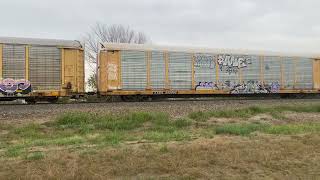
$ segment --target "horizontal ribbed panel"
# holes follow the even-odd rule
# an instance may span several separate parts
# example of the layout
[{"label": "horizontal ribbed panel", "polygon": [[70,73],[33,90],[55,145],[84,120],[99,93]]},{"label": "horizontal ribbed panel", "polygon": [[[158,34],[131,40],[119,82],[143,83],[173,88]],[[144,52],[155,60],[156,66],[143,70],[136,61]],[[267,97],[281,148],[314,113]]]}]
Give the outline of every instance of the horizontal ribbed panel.
[{"label": "horizontal ribbed panel", "polygon": [[297,60],[296,69],[296,88],[301,89],[312,89],[313,87],[313,59],[303,58],[301,58]]},{"label": "horizontal ribbed panel", "polygon": [[216,81],[216,56],[208,54],[195,54],[194,57],[194,62],[195,80],[196,88],[197,90],[204,89],[214,89],[214,85]]},{"label": "horizontal ribbed panel", "polygon": [[192,54],[188,53],[170,52],[169,53],[169,70],[170,88],[173,89],[177,89],[188,90],[192,88]]},{"label": "horizontal ribbed panel", "polygon": [[281,79],[281,61],[280,57],[276,57],[268,56],[270,57],[266,56],[264,60],[264,83],[268,84],[275,83],[280,83]]},{"label": "horizontal ribbed panel", "polygon": [[25,79],[25,47],[21,45],[4,45],[3,48],[3,78],[21,79]]},{"label": "horizontal ribbed panel", "polygon": [[153,51],[155,52],[152,52],[150,72],[150,76],[151,84],[152,89],[164,89],[165,87],[165,65],[164,54],[163,52],[159,52]]},{"label": "horizontal ribbed panel", "polygon": [[147,73],[145,52],[141,51],[121,51],[121,69],[122,85],[122,89],[127,90],[142,90],[146,89]]},{"label": "horizontal ribbed panel", "polygon": [[61,85],[61,53],[59,49],[54,47],[50,47],[32,46],[30,49],[29,65],[30,71],[30,82],[32,83],[34,91],[35,90],[56,90],[60,89]]},{"label": "horizontal ribbed panel", "polygon": [[293,89],[295,84],[294,85],[295,81],[295,62],[294,58],[290,57],[286,57],[282,59],[283,73],[283,87],[286,89]]},{"label": "horizontal ribbed panel", "polygon": [[261,73],[261,67],[260,60],[258,56],[250,56],[250,64],[246,65],[248,66],[241,69],[242,73],[242,81],[246,82],[244,83],[251,82],[255,82],[260,81]]}]

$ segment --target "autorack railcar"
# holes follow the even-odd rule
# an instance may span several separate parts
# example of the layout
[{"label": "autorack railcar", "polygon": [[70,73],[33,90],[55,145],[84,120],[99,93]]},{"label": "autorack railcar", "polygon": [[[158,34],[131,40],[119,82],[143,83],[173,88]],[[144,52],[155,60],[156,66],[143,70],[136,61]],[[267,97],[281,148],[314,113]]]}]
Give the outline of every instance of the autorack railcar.
[{"label": "autorack railcar", "polygon": [[27,38],[22,38],[0,37],[0,100],[10,100],[19,98],[23,98],[30,102],[42,99],[53,101],[62,96],[79,96],[85,92],[84,85],[84,54],[82,45],[78,41],[64,40],[41,39]]},{"label": "autorack railcar", "polygon": [[188,95],[192,96],[201,95],[258,95],[277,94],[281,95],[310,93],[314,94],[320,92],[320,60],[316,55],[304,54],[288,54],[271,52],[240,50],[216,49],[177,47],[171,47],[148,45],[118,44],[110,43],[104,43],[100,49],[98,65],[98,91],[100,95],[111,96],[120,96],[124,99],[135,97],[149,97],[166,96],[177,97],[180,95]]}]

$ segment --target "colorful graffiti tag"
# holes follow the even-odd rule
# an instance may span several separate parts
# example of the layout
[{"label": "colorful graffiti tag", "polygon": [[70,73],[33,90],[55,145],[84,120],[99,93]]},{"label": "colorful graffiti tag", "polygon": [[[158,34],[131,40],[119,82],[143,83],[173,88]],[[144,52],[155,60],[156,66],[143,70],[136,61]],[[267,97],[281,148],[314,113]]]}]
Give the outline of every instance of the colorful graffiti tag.
[{"label": "colorful graffiti tag", "polygon": [[215,69],[217,63],[221,72],[226,72],[230,74],[234,73],[238,73],[239,69],[247,67],[248,65],[252,63],[252,61],[250,57],[246,56],[235,56],[226,54],[214,56],[210,55],[200,54],[196,54],[194,57],[195,60],[194,65],[196,67]]},{"label": "colorful graffiti tag", "polygon": [[241,56],[223,55],[218,55],[218,57],[217,62],[221,71],[224,71],[230,74],[233,73],[238,73],[239,69],[247,67],[248,64],[251,64],[251,58],[249,57]]},{"label": "colorful graffiti tag", "polygon": [[196,85],[196,90],[212,90],[216,89],[215,86],[216,84],[212,82],[199,82],[197,86]]},{"label": "colorful graffiti tag", "polygon": [[196,85],[196,90],[220,90],[229,91],[231,95],[232,94],[252,94],[271,93],[278,93],[280,89],[280,84],[277,82],[267,83],[263,83],[256,81],[250,81],[241,83],[237,83],[230,81],[226,81],[224,82],[217,82],[219,83],[211,82],[199,82],[197,86]]},{"label": "colorful graffiti tag", "polygon": [[29,81],[23,79],[19,80],[9,79],[2,79],[4,80],[0,80],[0,93],[2,93],[4,95],[11,95],[24,94],[28,94],[32,91],[31,84]]}]

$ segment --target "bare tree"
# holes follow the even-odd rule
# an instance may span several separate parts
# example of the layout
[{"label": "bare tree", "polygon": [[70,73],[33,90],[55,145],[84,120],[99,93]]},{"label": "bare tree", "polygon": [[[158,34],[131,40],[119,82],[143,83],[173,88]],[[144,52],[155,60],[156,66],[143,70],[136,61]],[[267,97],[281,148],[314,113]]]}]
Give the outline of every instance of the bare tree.
[{"label": "bare tree", "polygon": [[93,72],[90,76],[88,80],[88,84],[91,89],[96,89],[96,72],[97,60],[97,56],[99,49],[99,43],[107,42],[120,43],[128,43],[143,44],[147,42],[147,37],[145,33],[136,31],[132,29],[128,26],[114,24],[109,26],[105,24],[97,23],[92,27],[90,32],[87,33],[84,39],[85,43],[85,51],[87,64],[89,64],[90,70]]}]

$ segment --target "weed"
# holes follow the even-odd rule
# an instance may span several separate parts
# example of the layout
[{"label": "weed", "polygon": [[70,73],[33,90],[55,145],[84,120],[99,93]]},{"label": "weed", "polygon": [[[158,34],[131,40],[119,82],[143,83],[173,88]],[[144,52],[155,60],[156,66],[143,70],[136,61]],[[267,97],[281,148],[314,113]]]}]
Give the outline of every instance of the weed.
[{"label": "weed", "polygon": [[24,153],[25,149],[24,151],[24,145],[13,145],[15,146],[8,147],[6,152],[6,156],[11,157],[17,157]]},{"label": "weed", "polygon": [[283,119],[286,117],[282,116],[281,117],[281,113],[286,111],[299,112],[320,112],[320,105],[318,104],[314,104],[316,105],[311,105],[307,106],[303,105],[299,106],[281,106],[270,108],[272,107],[263,107],[253,106],[245,108],[239,109],[229,110],[207,111],[209,112],[194,112],[189,114],[189,117],[194,120],[199,121],[205,121],[209,119],[210,117],[225,118],[248,118],[254,116],[258,114],[266,113],[270,113],[274,118],[278,118]]},{"label": "weed", "polygon": [[166,132],[153,131],[145,133],[145,134],[143,138],[149,140],[156,142],[160,142],[177,141],[181,141],[190,139],[191,137],[189,133],[184,131],[180,131]]},{"label": "weed", "polygon": [[223,134],[240,135],[245,136],[250,134],[253,132],[262,130],[268,127],[268,125],[264,124],[256,124],[250,123],[252,124],[227,124],[220,126],[216,127],[216,129],[215,129],[217,134]]},{"label": "weed", "polygon": [[166,144],[165,144],[161,146],[159,150],[161,153],[168,153],[169,151],[169,150]]},{"label": "weed", "polygon": [[203,122],[210,118],[210,114],[208,113],[203,112],[199,111],[197,112],[193,112],[189,114],[189,118],[194,119],[194,120]]},{"label": "weed", "polygon": [[271,126],[268,128],[264,129],[263,133],[264,132],[270,134],[277,134],[290,135],[294,134],[311,133],[315,133],[320,132],[320,125],[319,123],[315,123],[313,124],[309,123],[307,124],[289,124],[283,125]]},{"label": "weed", "polygon": [[41,134],[42,136],[40,129],[41,131],[40,124],[35,124],[31,123],[33,124],[29,124],[25,126],[16,128],[13,130],[14,134],[18,135],[19,137],[28,138],[37,138],[41,137]]},{"label": "weed", "polygon": [[27,155],[26,158],[28,160],[40,160],[44,158],[45,156],[46,155],[42,152],[34,152],[32,153]]},{"label": "weed", "polygon": [[184,118],[179,118],[181,119],[178,119],[172,122],[172,125],[178,128],[182,128],[189,127],[191,124],[192,126],[192,121],[188,119]]},{"label": "weed", "polygon": [[107,134],[104,138],[105,143],[108,144],[113,145],[117,145],[119,144],[121,140],[123,140],[124,137],[122,133],[118,132],[112,132],[114,133]]}]

